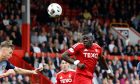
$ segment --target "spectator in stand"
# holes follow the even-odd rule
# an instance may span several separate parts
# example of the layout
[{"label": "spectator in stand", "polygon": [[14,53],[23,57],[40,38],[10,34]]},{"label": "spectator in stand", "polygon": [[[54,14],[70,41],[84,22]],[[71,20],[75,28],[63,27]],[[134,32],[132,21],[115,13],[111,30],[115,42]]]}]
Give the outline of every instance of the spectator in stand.
[{"label": "spectator in stand", "polygon": [[23,84],[30,84],[30,80],[29,76],[25,76],[23,80]]},{"label": "spectator in stand", "polygon": [[41,53],[41,50],[38,43],[36,43],[32,46],[33,48],[33,52],[37,53]]},{"label": "spectator in stand", "polygon": [[121,50],[119,49],[124,48],[124,44],[123,41],[119,35],[116,40],[117,44],[116,45],[118,46],[118,50]]},{"label": "spectator in stand", "polygon": [[53,83],[56,83],[56,69],[52,61],[49,61],[49,65],[48,76]]},{"label": "spectator in stand", "polygon": [[120,61],[118,58],[119,57],[114,57],[113,61],[112,59],[113,66],[112,70],[113,68],[113,71],[119,70],[118,69],[122,66]]},{"label": "spectator in stand", "polygon": [[64,20],[62,20],[62,26],[65,28],[69,29],[70,27],[70,23],[67,17],[64,17]]},{"label": "spectator in stand", "polygon": [[131,46],[127,46],[129,47],[126,47],[126,50],[124,52],[125,55],[132,56],[133,55],[133,51]]},{"label": "spectator in stand", "polygon": [[46,42],[43,42],[41,45],[41,49],[40,47],[41,51],[41,52],[45,52],[46,54],[47,50]]},{"label": "spectator in stand", "polygon": [[27,63],[31,64],[31,58],[28,52],[26,52],[24,57],[23,58]]},{"label": "spectator in stand", "polygon": [[109,45],[108,44],[109,52],[112,53],[114,48],[116,47],[114,42],[115,42],[113,39]]},{"label": "spectator in stand", "polygon": [[139,47],[138,46],[134,46],[134,50],[133,55],[140,56],[140,49],[138,49]]},{"label": "spectator in stand", "polygon": [[20,46],[21,46],[21,37],[20,28],[16,26],[13,26],[13,27],[12,31],[15,32],[15,37],[16,35],[15,41],[15,45]]},{"label": "spectator in stand", "polygon": [[39,43],[38,38],[38,32],[36,32],[34,31],[31,35],[31,42],[32,44],[37,43]]},{"label": "spectator in stand", "polygon": [[56,53],[55,57],[53,58],[54,64],[56,68],[56,72],[59,72],[60,70],[61,58],[60,60],[59,53]]},{"label": "spectator in stand", "polygon": [[83,13],[83,15],[84,19],[88,19],[87,20],[92,18],[92,16],[90,12],[86,9],[85,9]]},{"label": "spectator in stand", "polygon": [[43,42],[47,42],[47,38],[45,34],[46,33],[41,32],[38,37],[39,44],[42,44]]},{"label": "spectator in stand", "polygon": [[119,52],[117,47],[116,46],[112,49],[114,50],[109,54],[112,55],[121,55],[121,53]]},{"label": "spectator in stand", "polygon": [[20,15],[16,15],[16,20],[15,18],[16,24],[16,26],[20,28],[21,28],[22,22],[21,17],[20,19]]},{"label": "spectator in stand", "polygon": [[36,53],[32,53],[30,57],[31,59],[31,61],[30,62],[32,66],[34,66],[34,62],[37,57],[37,54]]},{"label": "spectator in stand", "polygon": [[132,71],[131,67],[128,66],[127,61],[124,61],[122,67],[124,71],[127,69],[128,69],[128,71],[132,72],[130,71]]},{"label": "spectator in stand", "polygon": [[4,84],[10,84],[10,82],[8,78],[9,77],[5,77],[3,82],[1,83]]},{"label": "spectator in stand", "polygon": [[39,58],[36,58],[34,61],[34,68],[40,67],[39,66]]},{"label": "spectator in stand", "polygon": [[120,79],[120,84],[125,84],[125,83],[127,79],[125,74],[124,73]]},{"label": "spectator in stand", "polygon": [[11,78],[13,79],[11,80],[12,82],[12,84],[16,84],[17,82],[17,78],[15,76]]},{"label": "spectator in stand", "polygon": [[133,67],[136,67],[139,62],[138,57],[136,56],[134,56],[134,59],[132,61]]},{"label": "spectator in stand", "polygon": [[127,60],[128,70],[130,70],[131,73],[133,69],[132,61],[131,63],[131,58],[129,56]]},{"label": "spectator in stand", "polygon": [[10,22],[8,18],[8,15],[5,15],[3,21],[3,25],[6,26],[10,24]]},{"label": "spectator in stand", "polygon": [[54,53],[54,46],[52,42],[49,42],[47,47],[47,51],[50,53]]},{"label": "spectator in stand", "polygon": [[57,38],[56,40],[55,38],[54,43],[54,52],[56,53],[60,53],[60,45]]}]

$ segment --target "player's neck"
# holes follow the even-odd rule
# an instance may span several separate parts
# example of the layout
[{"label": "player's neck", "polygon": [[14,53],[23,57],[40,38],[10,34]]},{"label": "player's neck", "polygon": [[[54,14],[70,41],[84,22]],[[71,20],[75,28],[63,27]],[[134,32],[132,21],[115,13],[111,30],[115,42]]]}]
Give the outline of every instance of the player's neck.
[{"label": "player's neck", "polygon": [[64,73],[68,72],[68,70],[63,70]]},{"label": "player's neck", "polygon": [[85,46],[85,48],[90,48],[91,46],[90,44],[89,46]]}]

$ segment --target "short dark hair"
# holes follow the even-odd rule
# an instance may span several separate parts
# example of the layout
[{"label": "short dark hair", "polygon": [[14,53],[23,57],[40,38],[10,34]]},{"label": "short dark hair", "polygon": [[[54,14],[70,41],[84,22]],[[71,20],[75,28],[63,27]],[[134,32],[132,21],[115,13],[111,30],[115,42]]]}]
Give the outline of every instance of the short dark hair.
[{"label": "short dark hair", "polygon": [[14,50],[14,45],[12,44],[12,40],[8,40],[10,41],[5,41],[1,42],[0,47],[4,47],[13,48]]},{"label": "short dark hair", "polygon": [[92,33],[92,32],[91,28],[86,27],[82,29],[82,33],[83,35],[87,34]]}]

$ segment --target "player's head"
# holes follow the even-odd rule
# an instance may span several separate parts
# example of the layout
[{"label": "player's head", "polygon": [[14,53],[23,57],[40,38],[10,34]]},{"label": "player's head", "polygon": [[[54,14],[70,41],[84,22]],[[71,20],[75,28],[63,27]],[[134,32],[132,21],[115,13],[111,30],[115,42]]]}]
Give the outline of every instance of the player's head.
[{"label": "player's head", "polygon": [[12,43],[12,41],[3,41],[2,43],[1,41],[0,49],[2,57],[4,60],[9,59],[12,55],[14,47]]},{"label": "player's head", "polygon": [[63,60],[62,59],[61,63],[60,67],[61,65],[61,70],[66,71],[69,69],[69,63]]},{"label": "player's head", "polygon": [[92,33],[89,33],[85,32],[84,34],[83,32],[82,39],[82,40],[84,44],[86,47],[90,47],[92,45],[93,41],[93,37]]}]

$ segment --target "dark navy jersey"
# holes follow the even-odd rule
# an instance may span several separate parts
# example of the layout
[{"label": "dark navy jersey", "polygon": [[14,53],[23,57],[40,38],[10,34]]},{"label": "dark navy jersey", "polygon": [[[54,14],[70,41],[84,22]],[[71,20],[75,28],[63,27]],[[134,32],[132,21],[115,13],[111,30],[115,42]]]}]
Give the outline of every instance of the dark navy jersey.
[{"label": "dark navy jersey", "polygon": [[4,73],[4,71],[10,69],[14,69],[16,67],[12,65],[12,64],[5,60],[6,61],[1,61],[0,64],[0,74]]}]

